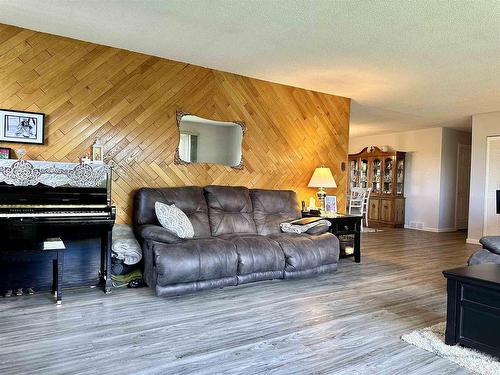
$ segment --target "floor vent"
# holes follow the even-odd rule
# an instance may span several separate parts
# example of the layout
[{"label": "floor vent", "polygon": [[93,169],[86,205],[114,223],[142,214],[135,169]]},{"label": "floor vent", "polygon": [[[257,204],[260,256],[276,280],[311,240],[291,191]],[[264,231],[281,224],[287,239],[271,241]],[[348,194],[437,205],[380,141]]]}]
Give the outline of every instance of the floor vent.
[{"label": "floor vent", "polygon": [[410,224],[410,228],[419,229],[423,229],[424,225],[424,223],[422,222],[411,221]]}]

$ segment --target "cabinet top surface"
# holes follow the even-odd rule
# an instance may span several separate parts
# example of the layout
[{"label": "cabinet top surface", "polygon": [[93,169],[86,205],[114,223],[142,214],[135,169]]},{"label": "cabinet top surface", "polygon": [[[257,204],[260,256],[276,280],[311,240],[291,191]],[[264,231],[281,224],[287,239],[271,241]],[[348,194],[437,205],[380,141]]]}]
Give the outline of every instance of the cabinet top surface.
[{"label": "cabinet top surface", "polygon": [[334,214],[314,215],[312,215],[307,212],[302,212],[302,216],[307,217],[320,217],[324,219],[333,219],[331,220],[340,219],[359,219],[363,217],[360,215],[353,215],[336,213]]},{"label": "cabinet top surface", "polygon": [[463,280],[473,280],[480,281],[492,284],[496,287],[500,288],[500,264],[479,264],[465,267],[457,268],[443,271],[444,277],[449,278]]},{"label": "cabinet top surface", "polygon": [[384,151],[379,148],[375,146],[371,149],[367,147],[364,148],[364,149],[357,153],[348,155],[349,158],[364,157],[374,157],[395,156],[399,156],[404,157],[405,153],[406,152],[396,151]]}]

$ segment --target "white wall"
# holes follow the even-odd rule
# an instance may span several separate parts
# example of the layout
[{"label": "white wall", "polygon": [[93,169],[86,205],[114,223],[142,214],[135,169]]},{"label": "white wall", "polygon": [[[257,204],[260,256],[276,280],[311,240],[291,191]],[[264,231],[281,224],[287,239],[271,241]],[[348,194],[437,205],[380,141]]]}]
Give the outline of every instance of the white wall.
[{"label": "white wall", "polygon": [[439,209],[439,229],[443,231],[446,230],[455,230],[456,187],[458,146],[460,144],[471,145],[471,133],[447,128],[443,128],[442,139],[441,162]]},{"label": "white wall", "polygon": [[500,136],[500,112],[494,112],[490,113],[480,114],[472,116],[472,144],[471,167],[471,183],[470,198],[469,215],[468,242],[475,243],[483,236],[484,215],[486,172],[487,136]]},{"label": "white wall", "polygon": [[410,222],[421,222],[424,230],[439,231],[439,205],[441,162],[442,134],[442,128],[430,128],[411,131],[379,135],[349,138],[349,153],[357,153],[367,146],[373,145],[380,146],[389,146],[394,150],[407,152],[406,157],[405,190],[406,203],[405,226],[410,228]]}]

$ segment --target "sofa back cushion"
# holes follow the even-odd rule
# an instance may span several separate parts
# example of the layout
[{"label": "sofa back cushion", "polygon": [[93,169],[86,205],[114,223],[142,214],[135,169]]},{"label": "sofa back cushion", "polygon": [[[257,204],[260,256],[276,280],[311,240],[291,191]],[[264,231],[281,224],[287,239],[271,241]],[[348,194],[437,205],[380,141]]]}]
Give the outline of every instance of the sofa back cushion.
[{"label": "sofa back cushion", "polygon": [[193,226],[195,238],[210,236],[210,229],[208,217],[208,210],[202,187],[176,187],[172,188],[140,188],[135,195],[134,208],[134,222],[135,226],[149,224],[160,225],[155,212],[155,203],[158,202],[170,205],[174,204],[186,214]]},{"label": "sofa back cushion", "polygon": [[251,189],[250,194],[254,209],[253,214],[256,225],[257,233],[264,235],[277,233],[281,233],[280,223],[300,218],[300,212],[298,206],[297,197],[295,192],[290,190],[275,190]]},{"label": "sofa back cushion", "polygon": [[253,208],[248,188],[243,187],[239,187],[219,186],[213,185],[205,187],[205,194],[208,206],[209,219],[211,232],[213,236],[236,233],[256,233],[256,227],[253,218]]}]

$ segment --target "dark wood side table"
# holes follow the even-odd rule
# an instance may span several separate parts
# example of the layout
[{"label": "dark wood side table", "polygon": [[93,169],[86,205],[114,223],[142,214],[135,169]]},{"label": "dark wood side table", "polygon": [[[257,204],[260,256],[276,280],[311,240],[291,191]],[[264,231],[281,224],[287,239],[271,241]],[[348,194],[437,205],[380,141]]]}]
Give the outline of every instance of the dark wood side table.
[{"label": "dark wood side table", "polygon": [[500,264],[481,264],[444,271],[444,275],[447,279],[447,319],[445,341],[446,345],[453,345],[460,344],[500,357]]},{"label": "dark wood side table", "polygon": [[[21,241],[15,242],[7,242],[3,244],[0,253],[0,259],[3,264],[15,262],[28,262],[38,260],[40,253],[49,254],[52,256],[52,270],[53,276],[52,291],[55,295],[57,305],[62,304],[63,274],[64,256],[65,246],[63,242],[60,238],[52,238],[39,241],[25,242]],[[11,272],[6,272],[8,279],[5,285],[9,288],[14,289],[27,286],[22,284],[22,277],[17,276],[14,282]]]},{"label": "dark wood side table", "polygon": [[[338,237],[342,238],[344,236],[353,236],[353,253],[345,253],[345,246],[341,240],[340,257],[343,258],[353,256],[356,263],[360,263],[361,257],[361,224],[362,216],[354,215],[334,214],[336,215],[322,217],[322,218],[331,222],[330,232]],[[302,217],[314,217],[318,215],[312,215],[307,212],[302,212]]]}]

